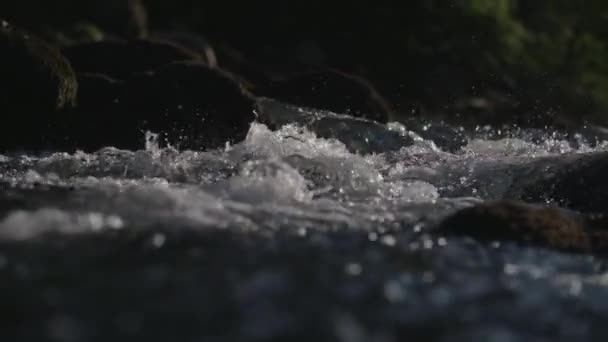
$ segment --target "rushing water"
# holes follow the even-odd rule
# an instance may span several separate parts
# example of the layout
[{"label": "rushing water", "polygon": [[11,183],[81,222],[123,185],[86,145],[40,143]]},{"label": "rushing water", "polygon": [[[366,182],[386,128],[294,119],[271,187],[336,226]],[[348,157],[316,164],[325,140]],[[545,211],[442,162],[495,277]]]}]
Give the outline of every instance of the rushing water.
[{"label": "rushing water", "polygon": [[594,146],[558,139],[548,132],[535,144],[524,132],[498,140],[490,140],[481,132],[455,153],[445,152],[400,125],[391,123],[390,130],[413,138],[413,145],[384,153],[365,155],[354,154],[339,140],[318,138],[314,133],[290,124],[275,132],[260,124],[253,124],[245,141],[218,151],[198,152],[159,148],[151,133],[146,148],[136,152],[106,148],[95,153],[58,153],[41,156],[19,154],[0,156],[0,303],[3,325],[2,340],[99,341],[240,341],[294,340],[379,341],[537,341],[606,340],[608,336],[608,266],[602,258],[507,244],[482,244],[467,238],[446,238],[428,233],[442,217],[485,199],[504,198],[516,191],[518,178],[540,172],[542,162],[606,149],[605,145]]}]

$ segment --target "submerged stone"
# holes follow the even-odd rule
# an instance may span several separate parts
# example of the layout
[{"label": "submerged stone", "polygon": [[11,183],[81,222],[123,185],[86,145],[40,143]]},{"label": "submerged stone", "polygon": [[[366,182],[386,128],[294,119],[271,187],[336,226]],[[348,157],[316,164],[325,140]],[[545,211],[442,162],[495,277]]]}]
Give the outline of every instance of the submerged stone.
[{"label": "submerged stone", "polygon": [[52,141],[53,129],[59,117],[58,112],[64,109],[72,107],[76,102],[77,91],[78,87],[76,77],[69,62],[63,57],[59,51],[42,40],[0,19],[0,81],[2,85],[0,91],[0,108],[3,118],[0,131],[0,149],[37,149],[44,148],[43,143],[48,140]]},{"label": "submerged stone", "polygon": [[485,203],[459,211],[441,222],[438,228],[438,232],[448,235],[468,236],[483,241],[508,241],[574,252],[589,253],[603,253],[607,251],[608,243],[608,230],[596,229],[589,227],[589,220],[583,216],[560,208],[531,205],[519,202],[505,201],[494,201]]}]

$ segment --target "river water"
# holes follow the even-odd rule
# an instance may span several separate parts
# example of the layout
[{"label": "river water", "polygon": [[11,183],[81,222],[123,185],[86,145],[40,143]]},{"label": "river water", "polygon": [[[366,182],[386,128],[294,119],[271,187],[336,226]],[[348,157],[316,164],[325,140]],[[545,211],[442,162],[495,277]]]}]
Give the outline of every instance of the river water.
[{"label": "river water", "polygon": [[341,140],[318,138],[315,133],[291,124],[273,132],[264,125],[253,123],[245,142],[214,151],[196,152],[159,147],[154,135],[148,132],[148,145],[140,151],[125,151],[108,147],[94,153],[14,154],[0,156],[0,309],[2,341],[387,341],[539,341],[606,340],[608,336],[608,264],[600,257],[570,254],[507,243],[481,243],[465,237],[444,237],[429,233],[444,216],[484,200],[507,198],[516,191],[518,178],[542,171],[539,164],[606,150],[608,145],[560,139],[548,131],[533,139],[525,131],[500,139],[489,139],[483,127],[458,152],[446,152],[398,124],[389,124],[391,131],[414,138],[414,144],[395,150],[367,155],[353,154]]}]

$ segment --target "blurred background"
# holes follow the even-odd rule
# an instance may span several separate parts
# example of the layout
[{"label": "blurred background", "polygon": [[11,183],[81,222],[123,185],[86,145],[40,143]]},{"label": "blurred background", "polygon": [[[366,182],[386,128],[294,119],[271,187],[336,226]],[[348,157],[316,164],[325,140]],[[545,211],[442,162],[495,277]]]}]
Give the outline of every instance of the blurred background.
[{"label": "blurred background", "polygon": [[291,1],[110,0],[104,1],[60,0],[5,0],[0,5],[0,13],[16,24],[30,29],[59,44],[69,44],[71,39],[85,35],[89,37],[115,36],[125,38],[151,37],[162,34],[173,34],[208,43],[213,49],[219,66],[235,73],[252,85],[312,67],[328,66],[368,79],[395,109],[395,119],[423,115],[461,123],[490,124],[513,123],[530,126],[556,125],[588,121],[606,125],[608,118],[608,2],[597,0],[559,0],[529,1],[507,0],[420,0],[400,1],[354,0],[344,2],[311,0],[303,2]]}]

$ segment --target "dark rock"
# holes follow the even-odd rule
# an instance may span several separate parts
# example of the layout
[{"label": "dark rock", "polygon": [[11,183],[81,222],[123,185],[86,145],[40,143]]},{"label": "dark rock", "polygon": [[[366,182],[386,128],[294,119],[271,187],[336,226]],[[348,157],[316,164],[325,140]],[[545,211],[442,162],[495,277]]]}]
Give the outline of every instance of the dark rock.
[{"label": "dark rock", "polygon": [[136,75],[128,81],[126,91],[128,95],[126,99],[128,112],[137,114],[141,130],[148,130],[160,134],[161,141],[183,149],[204,149],[222,147],[226,142],[235,143],[244,139],[255,116],[253,110],[253,96],[228,74],[217,68],[210,68],[204,64],[189,62],[170,63],[154,71]]},{"label": "dark rock", "polygon": [[80,44],[65,47],[62,51],[77,72],[104,74],[117,79],[125,79],[135,73],[151,70],[175,61],[202,61],[201,55],[172,42],[138,39],[129,41],[113,40]]},{"label": "dark rock", "polygon": [[116,80],[104,74],[86,73],[77,73],[77,77],[79,85],[78,102],[78,107],[86,109],[93,109],[100,106],[104,106],[118,103],[122,97],[122,88],[124,81]]},{"label": "dark rock", "polygon": [[307,107],[330,111],[341,114],[346,114],[385,123],[393,116],[391,107],[387,100],[383,98],[370,82],[361,77],[331,69],[320,70],[295,74],[279,81],[275,81],[260,90],[258,95],[276,99],[299,106]]},{"label": "dark rock", "polygon": [[468,139],[463,130],[458,129],[458,128],[441,121],[436,122],[421,120],[410,119],[403,122],[408,130],[413,131],[426,140],[432,141],[442,150],[454,153],[460,150],[460,149],[468,144]]},{"label": "dark rock", "polygon": [[202,57],[204,62],[210,67],[218,67],[217,57],[214,49],[205,38],[195,33],[179,31],[169,31],[167,32],[159,32],[152,34],[150,38],[157,41],[165,41],[171,43],[178,44],[191,50],[198,53]]},{"label": "dark rock", "polygon": [[582,155],[568,156],[555,160],[540,160],[535,175],[525,175],[516,182],[509,196],[516,197],[529,202],[544,202],[551,201],[570,209],[588,213],[608,213],[608,206],[606,202],[608,195],[608,182],[606,178],[608,174],[608,153],[603,152]]},{"label": "dark rock", "polygon": [[3,121],[0,131],[0,149],[37,149],[44,148],[43,142],[52,141],[53,128],[59,117],[58,111],[71,107],[75,104],[78,86],[75,75],[69,63],[57,50],[40,39],[5,22],[0,19],[0,53],[1,57],[0,70],[1,87],[0,92],[0,110],[3,114]]},{"label": "dark rock", "polygon": [[266,66],[261,64],[256,61],[252,60],[238,48],[229,44],[224,41],[220,41],[213,45],[218,59],[218,65],[223,69],[235,73],[247,86],[250,90],[259,95],[274,77],[273,76],[273,70],[269,70]]},{"label": "dark rock", "polygon": [[125,110],[124,101],[125,82],[113,79],[106,75],[100,74],[79,73],[77,76],[79,85],[78,104],[74,110],[70,111],[64,123],[61,144],[63,150],[83,150],[88,152],[97,150],[103,147],[110,146],[121,148],[143,148],[143,144],[138,144],[143,138],[143,134],[138,128],[137,116]]},{"label": "dark rock", "polygon": [[[97,2],[97,4],[102,7],[97,11],[97,18],[95,22],[107,31],[124,37],[137,38],[145,38],[148,34],[148,16],[143,0],[121,0],[123,1]],[[125,19],[122,21],[116,21],[117,14]]]},{"label": "dark rock", "polygon": [[308,129],[319,137],[329,139],[336,139],[343,143],[350,152],[363,154],[378,153],[393,151],[412,144],[412,139],[390,130],[386,126],[376,122],[346,115],[342,115],[329,112],[300,108],[271,99],[265,98],[258,98],[257,102],[258,120],[273,129],[277,129],[288,124],[295,124]]},{"label": "dark rock", "polygon": [[530,205],[518,202],[499,201],[485,203],[469,208],[460,211],[442,221],[438,228],[439,233],[449,235],[469,236],[482,241],[508,241],[574,252],[585,252],[602,253],[608,251],[608,231],[589,227],[587,218],[559,208]]},{"label": "dark rock", "polygon": [[98,27],[89,23],[79,23],[71,27],[60,32],[55,33],[52,38],[54,43],[59,46],[67,46],[95,42],[99,42],[110,38],[107,34]]}]

